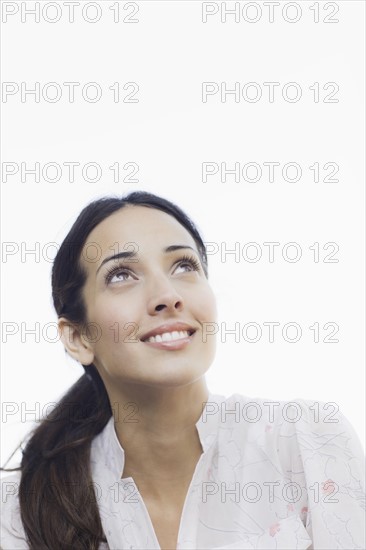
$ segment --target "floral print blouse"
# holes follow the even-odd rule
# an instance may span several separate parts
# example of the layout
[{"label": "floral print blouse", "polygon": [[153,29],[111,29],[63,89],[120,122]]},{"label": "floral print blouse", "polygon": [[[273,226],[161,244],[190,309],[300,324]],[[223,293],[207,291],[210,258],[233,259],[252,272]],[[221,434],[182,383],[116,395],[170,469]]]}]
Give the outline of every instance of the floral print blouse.
[{"label": "floral print blouse", "polygon": [[[228,397],[210,392],[196,426],[203,450],[194,472],[184,503],[178,535],[177,550],[220,549],[232,550],[261,549],[296,550],[365,549],[365,485],[364,454],[359,440],[352,426],[335,404],[298,399],[289,402],[247,397],[240,394],[234,394]],[[132,477],[121,479],[124,466],[124,451],[117,437],[113,415],[103,430],[92,442],[90,459],[93,482],[103,527],[108,543],[101,543],[100,550],[161,550],[147,509]],[[2,508],[1,549],[8,550],[28,548],[20,517],[17,493],[20,476],[18,472],[2,479]]]}]

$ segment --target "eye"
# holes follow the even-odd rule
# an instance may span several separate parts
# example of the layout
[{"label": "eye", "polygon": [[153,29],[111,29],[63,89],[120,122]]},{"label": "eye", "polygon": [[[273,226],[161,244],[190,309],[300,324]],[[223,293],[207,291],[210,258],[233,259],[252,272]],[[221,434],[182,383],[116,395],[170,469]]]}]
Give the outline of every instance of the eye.
[{"label": "eye", "polygon": [[191,271],[199,271],[200,269],[200,264],[196,259],[195,257],[185,255],[178,260],[177,263],[179,267],[184,266],[189,266],[191,269]]},{"label": "eye", "polygon": [[105,276],[105,282],[108,284],[115,282],[118,282],[128,280],[125,278],[119,278],[119,280],[113,282],[113,278],[117,276],[118,277],[122,275],[123,276],[131,276],[131,272],[126,268],[124,268],[120,265],[113,267],[108,270]]}]

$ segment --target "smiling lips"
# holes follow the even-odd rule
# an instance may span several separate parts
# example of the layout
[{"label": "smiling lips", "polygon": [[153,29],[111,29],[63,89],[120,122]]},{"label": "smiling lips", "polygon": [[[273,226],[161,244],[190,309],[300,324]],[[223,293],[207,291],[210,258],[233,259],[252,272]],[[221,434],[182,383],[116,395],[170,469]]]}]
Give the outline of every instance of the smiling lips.
[{"label": "smiling lips", "polygon": [[150,331],[141,337],[140,340],[150,346],[161,349],[168,349],[172,350],[181,349],[187,345],[191,341],[196,329],[184,323],[178,322],[173,323],[167,323]]},{"label": "smiling lips", "polygon": [[145,341],[152,336],[161,335],[165,333],[169,333],[182,331],[195,332],[195,328],[183,322],[167,322],[163,324],[140,336],[140,340]]},{"label": "smiling lips", "polygon": [[[194,336],[195,331],[190,334],[186,331],[178,332],[175,331],[171,333],[163,333],[163,336],[158,335],[155,337],[151,337],[143,342],[144,343],[152,347],[160,349],[173,350],[178,350],[183,348],[189,343],[190,343]],[[162,339],[158,342],[158,338]]]},{"label": "smiling lips", "polygon": [[161,334],[162,335],[158,334],[155,336],[151,336],[146,340],[144,341],[151,342],[168,342],[178,340],[185,338],[187,338],[191,334],[187,331],[174,331],[172,332],[165,332]]}]

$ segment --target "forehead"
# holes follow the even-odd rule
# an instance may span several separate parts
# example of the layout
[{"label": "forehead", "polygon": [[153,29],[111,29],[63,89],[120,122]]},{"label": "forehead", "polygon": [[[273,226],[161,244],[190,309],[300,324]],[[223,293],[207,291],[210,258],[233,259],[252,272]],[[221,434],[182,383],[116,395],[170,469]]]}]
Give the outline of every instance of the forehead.
[{"label": "forehead", "polygon": [[128,205],[117,211],[105,219],[91,231],[84,246],[84,250],[92,244],[97,247],[102,255],[110,254],[111,248],[117,243],[122,247],[128,243],[136,243],[138,250],[141,254],[146,253],[154,249],[158,251],[165,246],[176,244],[187,244],[191,246],[196,250],[197,248],[194,240],[188,231],[172,216],[158,209],[141,206]]}]

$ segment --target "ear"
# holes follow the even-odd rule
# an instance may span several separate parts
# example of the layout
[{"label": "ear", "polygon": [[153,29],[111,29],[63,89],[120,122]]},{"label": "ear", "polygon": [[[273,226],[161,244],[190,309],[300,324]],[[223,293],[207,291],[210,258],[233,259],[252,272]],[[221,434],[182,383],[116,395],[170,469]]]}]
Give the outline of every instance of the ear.
[{"label": "ear", "polygon": [[94,353],[92,345],[81,331],[80,327],[79,327],[62,316],[58,321],[58,328],[61,339],[68,353],[83,365],[90,365],[93,361],[94,357]]}]

